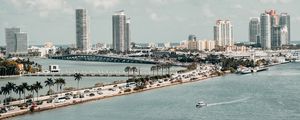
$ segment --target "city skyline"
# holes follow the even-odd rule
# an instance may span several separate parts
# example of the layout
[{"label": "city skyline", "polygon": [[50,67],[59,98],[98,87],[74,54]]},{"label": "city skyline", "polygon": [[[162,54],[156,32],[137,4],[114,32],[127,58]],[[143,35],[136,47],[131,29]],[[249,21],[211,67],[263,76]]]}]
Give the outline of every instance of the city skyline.
[{"label": "city skyline", "polygon": [[[193,1],[185,2],[181,0],[172,0],[166,1],[162,0],[144,1],[131,0],[127,2],[116,0],[109,1],[105,0],[92,0],[88,2],[64,0],[57,0],[54,2],[48,2],[48,7],[40,1],[34,0],[25,0],[21,1],[15,0],[4,0],[0,7],[0,20],[2,34],[0,36],[0,42],[1,46],[5,46],[4,37],[4,28],[11,27],[20,27],[25,30],[30,34],[28,41],[29,45],[36,44],[43,44],[50,41],[56,44],[75,44],[74,10],[77,8],[87,8],[90,14],[91,20],[91,43],[105,43],[112,44],[111,14],[115,11],[123,9],[134,19],[132,26],[132,42],[142,43],[140,42],[178,42],[185,39],[187,35],[194,34],[201,39],[213,39],[213,33],[211,29],[216,19],[230,19],[233,23],[234,31],[234,41],[248,41],[248,24],[250,17],[255,17],[265,10],[273,9],[291,14],[291,22],[292,30],[291,40],[299,40],[300,36],[296,34],[299,30],[296,28],[300,28],[297,22],[300,21],[300,15],[296,13],[298,9],[296,5],[300,1],[290,0],[286,1],[278,0],[267,0],[245,1],[241,2],[236,0],[228,0],[220,2],[228,5],[228,7],[221,6],[221,4],[215,4],[219,1]],[[182,6],[186,6],[187,10],[176,10]],[[47,34],[40,33],[41,28]],[[254,9],[251,5],[258,4]],[[221,10],[226,9],[225,12]]]}]

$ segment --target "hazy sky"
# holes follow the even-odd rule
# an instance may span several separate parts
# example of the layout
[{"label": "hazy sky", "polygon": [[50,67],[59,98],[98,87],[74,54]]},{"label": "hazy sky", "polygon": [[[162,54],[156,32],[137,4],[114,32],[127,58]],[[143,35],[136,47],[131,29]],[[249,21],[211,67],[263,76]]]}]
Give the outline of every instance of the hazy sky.
[{"label": "hazy sky", "polygon": [[127,16],[131,17],[131,23],[132,41],[140,43],[157,42],[178,42],[187,39],[189,34],[195,34],[200,39],[213,39],[213,26],[217,19],[228,19],[232,21],[234,28],[234,37],[235,41],[248,41],[248,23],[250,17],[258,17],[264,10],[273,8],[280,12],[288,12],[291,16],[291,36],[292,40],[300,40],[300,34],[296,34],[300,31],[300,0],[0,0],[0,46],[5,45],[4,28],[9,27],[21,27],[22,32],[27,32],[29,36],[29,44],[43,44],[48,41],[58,44],[75,44],[75,8],[87,8],[90,19],[90,38],[93,43],[112,43],[112,19],[111,15],[116,11],[121,10],[125,10]]}]

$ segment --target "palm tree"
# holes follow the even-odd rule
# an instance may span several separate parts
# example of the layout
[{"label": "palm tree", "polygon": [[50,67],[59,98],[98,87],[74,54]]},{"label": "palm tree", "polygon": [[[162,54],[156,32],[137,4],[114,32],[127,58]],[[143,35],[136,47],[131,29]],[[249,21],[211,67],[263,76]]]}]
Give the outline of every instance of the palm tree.
[{"label": "palm tree", "polygon": [[172,67],[171,63],[166,63],[165,66],[168,71],[168,74],[170,74],[170,68]]},{"label": "palm tree", "polygon": [[6,86],[9,91],[8,93],[10,97],[10,94],[13,90],[14,92],[16,88],[16,84],[11,82],[8,82],[6,85]]},{"label": "palm tree", "polygon": [[2,94],[4,94],[4,99],[5,97],[4,102],[5,105],[7,101],[6,96],[7,95],[9,94],[9,90],[7,86],[2,86],[1,89]]},{"label": "palm tree", "polygon": [[129,78],[129,74],[131,70],[132,70],[130,66],[126,66],[128,67],[125,67],[124,71],[128,73],[128,80]]},{"label": "palm tree", "polygon": [[75,73],[74,76],[76,82],[77,80],[77,89],[79,89],[79,82],[82,78],[82,74],[78,73]]},{"label": "palm tree", "polygon": [[29,90],[32,94],[32,101],[34,101],[34,92],[35,86],[34,85],[30,85],[29,87],[28,85],[28,92]]},{"label": "palm tree", "polygon": [[[0,87],[0,95],[2,95],[2,89]],[[0,102],[1,104],[1,100]]]},{"label": "palm tree", "polygon": [[16,85],[15,93],[19,95],[19,99],[21,103],[21,96],[25,91],[25,90],[22,85],[18,85],[17,87]]},{"label": "palm tree", "polygon": [[24,104],[26,99],[25,93],[27,89],[28,92],[29,90],[29,85],[25,82],[24,82],[21,84],[24,90],[24,94],[23,92],[24,98]]},{"label": "palm tree", "polygon": [[62,86],[66,84],[65,79],[61,78],[59,78],[60,88],[60,92],[62,92]]},{"label": "palm tree", "polygon": [[54,84],[56,84],[57,89],[56,90],[58,93],[58,87],[59,89],[60,81],[58,77],[57,79],[53,79],[55,80]]},{"label": "palm tree", "polygon": [[41,82],[36,81],[35,85],[34,83],[33,85],[34,89],[33,87],[34,90],[37,94],[37,101],[39,96],[38,95],[39,90],[43,88],[43,85],[42,87]]},{"label": "palm tree", "polygon": [[161,68],[161,66],[160,65],[156,65],[156,71],[158,76],[158,72]]},{"label": "palm tree", "polygon": [[135,72],[137,72],[137,68],[136,67],[132,67],[131,69],[133,73],[134,78],[135,76]]},{"label": "palm tree", "polygon": [[157,68],[156,67],[158,66],[152,66],[150,70],[153,72],[153,77],[154,75],[154,73]]},{"label": "palm tree", "polygon": [[165,64],[161,64],[158,66],[160,66],[162,71],[162,75],[163,75],[165,66]]},{"label": "palm tree", "polygon": [[54,86],[54,82],[52,78],[46,78],[48,79],[44,82],[46,87],[47,85],[49,88],[48,93],[50,93],[51,86]]}]

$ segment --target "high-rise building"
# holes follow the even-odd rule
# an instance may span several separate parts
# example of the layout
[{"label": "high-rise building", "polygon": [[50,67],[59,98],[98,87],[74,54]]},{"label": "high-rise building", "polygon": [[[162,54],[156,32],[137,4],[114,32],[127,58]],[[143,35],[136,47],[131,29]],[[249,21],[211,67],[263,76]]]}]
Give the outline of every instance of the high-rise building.
[{"label": "high-rise building", "polygon": [[16,44],[17,42],[16,47],[16,53],[27,53],[28,52],[27,47],[28,49],[27,42],[27,33],[21,32],[19,33],[14,34],[16,35]]},{"label": "high-rise building", "polygon": [[126,19],[126,16],[123,10],[117,12],[112,16],[113,34],[113,48],[115,51],[116,52],[126,52],[130,51],[130,23],[129,19]]},{"label": "high-rise building", "polygon": [[261,28],[260,35],[261,47],[264,49],[271,49],[271,24],[270,15],[266,13],[262,13],[260,16],[260,24],[261,22],[260,26]]},{"label": "high-rise building", "polygon": [[77,48],[82,51],[86,51],[90,50],[90,47],[89,32],[88,19],[87,14],[87,10],[85,9],[76,9],[76,48]]},{"label": "high-rise building", "polygon": [[271,43],[271,47],[272,49],[276,49],[281,47],[281,27],[278,25],[274,25],[272,28],[272,36],[271,40],[272,38]]},{"label": "high-rise building", "polygon": [[252,43],[256,44],[260,44],[260,38],[259,40],[260,36],[260,19],[256,17],[252,18],[251,17],[249,24],[249,41]]},{"label": "high-rise building", "polygon": [[290,39],[291,41],[290,35],[291,31],[290,26],[291,28],[290,23],[290,15],[287,13],[282,13],[280,14],[279,25],[283,28],[285,25],[287,28],[288,36],[287,41],[283,41],[283,43],[284,45],[289,44],[290,44]]},{"label": "high-rise building", "polygon": [[216,25],[214,27],[214,40],[216,41],[216,45],[220,47],[231,46],[235,45],[234,44],[233,35],[233,28],[231,22],[228,20],[217,20]]},{"label": "high-rise building", "polygon": [[7,28],[5,29],[6,43],[6,55],[24,55],[28,53],[27,47],[28,49],[27,42],[27,33],[21,32],[20,28]]},{"label": "high-rise building", "polygon": [[188,40],[196,40],[196,36],[194,35],[189,35],[188,38]]},{"label": "high-rise building", "polygon": [[210,51],[214,49],[215,49],[215,41],[213,40],[198,40],[197,43],[198,45],[197,46],[198,48],[197,49],[201,51]]},{"label": "high-rise building", "polygon": [[278,25],[279,21],[279,17],[276,13],[276,11],[272,9],[273,10],[266,11],[264,12],[270,16],[270,20],[271,24],[270,23],[271,27],[272,27],[276,25]]},{"label": "high-rise building", "polygon": [[[282,45],[285,45],[290,44],[290,16],[286,13],[281,13],[280,15],[276,14],[276,11],[274,10],[268,10],[270,11],[265,11],[265,13],[261,14],[261,36],[262,48],[265,49],[277,49],[281,48]],[[264,22],[263,24],[262,20],[263,18]]]},{"label": "high-rise building", "polygon": [[282,28],[281,26],[281,39],[280,37],[281,41],[281,45],[286,45],[290,44],[290,34],[289,30],[287,26],[283,26]]},{"label": "high-rise building", "polygon": [[126,19],[125,34],[125,44],[124,46],[125,48],[124,47],[125,51],[130,51],[130,46],[131,38],[130,23],[130,18],[128,18]]},{"label": "high-rise building", "polygon": [[198,46],[197,42],[196,37],[195,35],[189,35],[188,38],[188,45],[187,49],[192,50],[196,50],[197,48],[197,44]]}]

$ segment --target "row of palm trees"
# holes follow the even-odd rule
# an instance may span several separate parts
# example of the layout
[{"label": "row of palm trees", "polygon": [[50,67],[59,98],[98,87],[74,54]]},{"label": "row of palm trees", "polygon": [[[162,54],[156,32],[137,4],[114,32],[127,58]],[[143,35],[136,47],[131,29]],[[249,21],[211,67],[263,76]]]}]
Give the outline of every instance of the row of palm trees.
[{"label": "row of palm trees", "polygon": [[[15,93],[19,95],[19,99],[21,100],[21,96],[23,93],[24,97],[23,98],[25,103],[26,97],[26,92],[31,92],[33,100],[34,100],[34,95],[36,92],[37,99],[38,101],[39,91],[39,90],[43,88],[43,86],[41,83],[41,82],[36,81],[34,84],[30,85],[28,83],[24,82],[22,84],[18,85],[14,84],[16,83],[9,82],[4,86],[2,86],[0,90],[0,94],[5,96],[4,103],[11,101],[11,93],[15,92]],[[46,78],[48,79],[44,81],[45,85],[45,87],[48,87],[49,89],[47,94],[49,95],[52,94],[51,89],[52,86],[56,85],[56,92],[62,92],[63,88],[64,85],[65,87],[66,82],[64,78],[55,78],[57,79],[50,78]],[[79,73],[75,73],[74,76],[75,81],[77,81],[77,89],[79,89],[79,81],[83,79],[82,78],[83,75]],[[7,99],[7,95],[9,96]]]},{"label": "row of palm trees", "polygon": [[[162,75],[164,74],[164,70],[167,69],[167,74],[170,74],[170,68],[173,66],[169,63],[165,63],[163,64],[159,64],[152,66],[150,70],[153,72],[153,77],[154,75],[155,70],[158,76],[158,71],[162,70],[160,71],[162,71]],[[134,77],[135,75],[135,73],[139,71],[138,70],[137,67],[128,66],[126,67],[125,67],[124,71],[127,72],[128,76],[130,75],[130,72],[132,72]]]},{"label": "row of palm trees", "polygon": [[133,66],[134,67],[129,66],[125,67],[124,71],[128,73],[128,78],[131,71],[132,72],[134,77],[135,75],[135,73],[139,70],[137,68]]},{"label": "row of palm trees", "polygon": [[[38,97],[39,90],[43,88],[43,87],[40,82],[36,81],[34,84],[30,85],[28,83],[24,82],[22,84],[18,85],[14,84],[16,83],[9,82],[4,86],[1,87],[0,93],[5,96],[4,103],[6,103],[10,101],[11,101],[11,93],[15,92],[15,93],[19,95],[19,99],[21,100],[21,96],[23,93],[24,97],[24,102],[26,97],[25,94],[26,96],[26,91],[28,91],[32,93],[32,94],[34,98],[34,93],[36,93]],[[5,97],[8,95],[9,95],[9,98]]]},{"label": "row of palm trees", "polygon": [[158,64],[151,67],[150,69],[153,73],[153,77],[154,76],[154,72],[156,71],[156,75],[158,75],[158,71],[161,70],[163,76],[164,72],[164,69],[167,69],[167,74],[170,74],[170,68],[173,66],[169,63],[165,63],[163,64]]},{"label": "row of palm trees", "polygon": [[63,88],[63,85],[64,87],[66,83],[64,78],[58,78],[54,79],[52,78],[48,78],[46,79],[48,80],[44,81],[45,85],[45,88],[47,85],[49,89],[47,94],[51,94],[52,93],[51,90],[52,90],[51,87],[55,85],[56,85],[56,90],[57,92],[61,92]]}]

